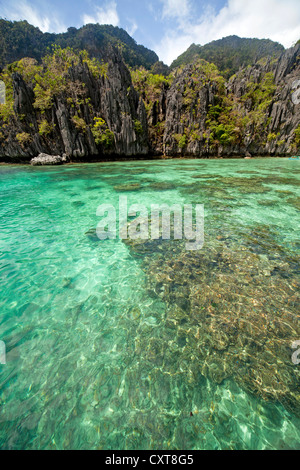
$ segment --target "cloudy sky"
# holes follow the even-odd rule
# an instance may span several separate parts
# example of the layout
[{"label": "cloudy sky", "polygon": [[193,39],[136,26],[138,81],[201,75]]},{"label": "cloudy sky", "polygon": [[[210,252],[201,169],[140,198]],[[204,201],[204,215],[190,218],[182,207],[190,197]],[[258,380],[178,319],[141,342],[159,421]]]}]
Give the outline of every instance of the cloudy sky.
[{"label": "cloudy sky", "polygon": [[162,61],[169,64],[193,43],[202,45],[225,36],[235,34],[241,37],[269,38],[282,44],[286,47],[291,47],[300,37],[300,0],[147,0],[52,0],[51,3],[45,0],[0,0],[0,17],[12,20],[25,19],[45,32],[65,32],[69,26],[79,27],[88,23],[110,24],[124,28],[138,43],[156,51]]}]

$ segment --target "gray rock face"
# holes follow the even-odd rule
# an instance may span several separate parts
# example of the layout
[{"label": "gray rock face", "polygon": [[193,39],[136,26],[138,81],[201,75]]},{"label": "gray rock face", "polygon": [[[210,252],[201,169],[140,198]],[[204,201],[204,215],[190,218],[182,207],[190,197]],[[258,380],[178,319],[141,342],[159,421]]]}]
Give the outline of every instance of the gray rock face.
[{"label": "gray rock face", "polygon": [[55,165],[59,165],[63,164],[67,162],[67,158],[64,154],[64,156],[56,156],[50,155],[43,153],[41,153],[30,161],[30,164],[34,166]]},{"label": "gray rock face", "polygon": [[[163,153],[168,156],[180,155],[197,157],[236,156],[290,155],[297,151],[294,141],[296,128],[300,125],[300,90],[295,100],[295,82],[300,79],[300,44],[284,52],[277,62],[272,61],[260,62],[251,67],[241,70],[225,84],[225,96],[230,96],[236,107],[236,112],[240,113],[240,120],[246,122],[240,132],[240,138],[234,143],[221,144],[213,139],[207,139],[211,132],[207,122],[209,118],[209,110],[211,106],[217,106],[220,102],[217,83],[196,73],[193,64],[186,66],[175,79],[168,90],[163,90],[159,103],[166,102],[164,110],[161,106],[158,112],[153,108],[149,124],[151,127],[153,116],[159,115],[160,122],[164,122],[164,133],[160,142],[151,142],[153,153],[157,153],[162,149]],[[272,77],[275,89],[271,99],[266,101],[262,112],[260,106],[247,96],[249,90],[257,85],[264,91],[263,81],[267,75]],[[247,119],[253,111],[257,113],[258,123],[254,129],[253,121],[247,124]]]},{"label": "gray rock face", "polygon": [[[84,84],[85,100],[80,109],[82,118],[86,125],[85,129],[80,128],[74,119],[75,111],[69,103],[65,93],[54,97],[52,107],[43,114],[33,106],[35,98],[33,90],[17,72],[13,76],[14,106],[15,116],[11,125],[5,127],[4,144],[0,145],[0,160],[9,161],[29,161],[41,153],[52,155],[61,155],[65,153],[71,160],[85,160],[89,158],[102,159],[109,159],[115,156],[129,156],[148,155],[148,137],[147,118],[143,102],[133,87],[130,74],[123,62],[117,50],[112,49],[110,53],[107,72],[104,76],[94,77],[85,62],[70,67],[69,72],[70,85],[75,90],[79,83]],[[105,121],[109,129],[113,134],[113,143],[108,147],[100,143],[96,143],[91,128],[94,124],[94,118],[101,116]],[[51,133],[42,136],[39,130],[39,125],[45,119],[52,129]],[[19,142],[17,138],[19,134],[31,137],[25,141]],[[139,133],[136,129],[137,121],[139,125]]]},{"label": "gray rock face", "polygon": [[[199,135],[203,134],[206,128],[205,123],[209,106],[215,104],[216,83],[206,83],[196,91],[194,90],[193,65],[188,65],[173,83],[166,97],[166,119],[165,130],[163,138],[163,147],[166,155],[190,155],[203,156],[208,151],[204,142],[196,139],[184,145],[178,141],[178,136],[183,136],[186,128],[196,127]],[[188,86],[191,90],[191,98],[186,94]]]},{"label": "gray rock face", "polygon": [[33,104],[34,98],[34,93],[32,89],[28,87],[22,77],[19,74],[15,73],[13,75],[13,81],[14,103],[14,110],[16,114],[23,115],[32,115],[34,112]]}]

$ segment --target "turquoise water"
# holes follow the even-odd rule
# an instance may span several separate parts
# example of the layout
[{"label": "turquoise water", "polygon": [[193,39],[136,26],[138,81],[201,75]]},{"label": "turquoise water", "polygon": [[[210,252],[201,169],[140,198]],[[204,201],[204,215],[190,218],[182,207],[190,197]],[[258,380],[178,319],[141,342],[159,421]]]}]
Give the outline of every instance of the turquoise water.
[{"label": "turquoise water", "polygon": [[[300,422],[299,367],[291,363],[292,341],[300,340],[299,317],[299,211],[300,163],[286,159],[257,159],[253,160],[180,160],[70,165],[61,167],[0,166],[0,340],[6,343],[7,363],[0,366],[0,447],[4,449],[265,449],[300,449]],[[175,240],[165,245],[149,244],[144,252],[120,239],[101,241],[95,236],[96,208],[103,203],[118,204],[120,194],[128,196],[128,204],[139,203],[149,208],[154,203],[203,203],[205,207],[205,246],[198,254],[185,253]],[[235,323],[235,332],[226,331],[228,324]]]}]

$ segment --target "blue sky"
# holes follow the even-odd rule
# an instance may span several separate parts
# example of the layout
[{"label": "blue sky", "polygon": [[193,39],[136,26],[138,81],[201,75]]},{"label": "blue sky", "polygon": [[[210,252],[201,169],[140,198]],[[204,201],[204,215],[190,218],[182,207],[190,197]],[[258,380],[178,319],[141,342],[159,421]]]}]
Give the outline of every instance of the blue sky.
[{"label": "blue sky", "polygon": [[39,27],[42,31],[57,32],[64,32],[70,26],[79,27],[88,23],[112,24],[126,29],[138,43],[156,51],[162,61],[168,64],[188,48],[191,43],[205,44],[213,40],[234,34],[244,37],[268,38],[280,42],[286,47],[292,46],[300,37],[300,0],[213,0],[209,1],[201,0],[101,0],[52,0],[51,3],[45,0],[0,0],[0,17],[12,20],[26,19],[30,23]]}]

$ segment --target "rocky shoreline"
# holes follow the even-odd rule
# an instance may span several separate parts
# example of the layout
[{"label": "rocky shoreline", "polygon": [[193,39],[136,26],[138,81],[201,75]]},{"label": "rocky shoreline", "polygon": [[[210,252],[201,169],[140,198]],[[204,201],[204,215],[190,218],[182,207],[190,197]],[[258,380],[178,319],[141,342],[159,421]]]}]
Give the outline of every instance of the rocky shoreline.
[{"label": "rocky shoreline", "polygon": [[[268,155],[264,155],[250,156],[252,157],[241,155],[233,155],[224,157],[220,156],[209,156],[205,157],[189,156],[183,156],[175,155],[177,156],[155,155],[145,155],[130,157],[110,156],[110,159],[103,156],[96,157],[94,156],[88,156],[81,160],[82,159],[75,160],[69,159],[59,156],[48,155],[49,159],[54,160],[46,162],[48,159],[43,163],[34,164],[33,161],[39,158],[39,156],[29,159],[16,158],[10,159],[0,159],[0,166],[11,165],[21,165],[44,166],[66,165],[102,163],[138,161],[155,161],[178,160],[229,160],[252,159],[250,160],[258,159],[277,158],[288,159],[292,159],[294,155],[274,155],[270,154]],[[56,162],[55,157],[59,157]]]}]

